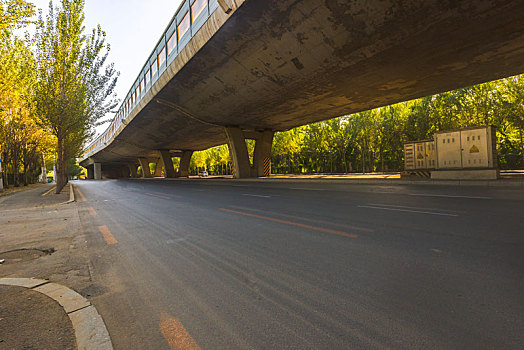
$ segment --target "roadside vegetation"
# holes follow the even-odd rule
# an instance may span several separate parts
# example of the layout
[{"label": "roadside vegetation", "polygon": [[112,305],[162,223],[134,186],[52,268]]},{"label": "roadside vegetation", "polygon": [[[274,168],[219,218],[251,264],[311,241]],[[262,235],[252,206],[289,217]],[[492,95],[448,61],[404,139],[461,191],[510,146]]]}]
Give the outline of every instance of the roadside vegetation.
[{"label": "roadside vegetation", "polygon": [[[110,46],[106,43],[104,31],[99,27],[89,32],[84,29],[84,0],[61,0],[57,7],[51,3],[47,17],[37,16],[35,7],[27,0],[0,0],[0,157],[2,161],[4,184],[17,186],[33,182],[40,172],[44,162],[49,170],[56,163],[57,193],[66,185],[68,176],[77,175],[80,171],[74,160],[93,136],[94,130],[102,117],[113,111],[118,103],[113,92],[118,76],[112,64],[106,62]],[[272,173],[333,173],[397,171],[402,169],[403,143],[408,141],[430,139],[434,132],[473,126],[493,125],[497,127],[497,151],[501,169],[518,169],[524,167],[524,75],[503,79],[311,124],[275,134],[272,155]],[[231,164],[227,145],[194,153],[190,167],[193,175],[206,170],[212,175],[231,174]],[[248,148],[252,154],[255,143],[247,141]]]},{"label": "roadside vegetation", "polygon": [[73,161],[81,152],[85,142],[90,138],[98,121],[115,107],[118,102],[113,92],[118,76],[112,64],[105,64],[110,47],[105,41],[105,34],[100,27],[86,33],[84,27],[84,0],[61,0],[59,7],[50,2],[49,13],[43,18],[41,11],[35,21],[35,8],[30,2],[23,0],[0,0],[0,58],[0,145],[4,173],[4,183],[19,186],[21,171],[25,183],[34,181],[42,167],[43,158],[49,164],[56,163],[56,193],[60,192],[67,182],[69,170],[79,172]]},{"label": "roadside vegetation", "polygon": [[[434,132],[476,126],[495,125],[497,129],[497,151],[500,168],[505,169],[524,169],[524,75],[516,76],[392,105],[303,126],[275,134],[272,152],[272,173],[333,173],[399,171],[403,169],[403,143],[408,141],[432,139]],[[194,153],[191,168],[194,175],[205,168],[210,174],[231,174],[227,145]],[[254,145],[248,142],[248,148],[252,154]]]}]

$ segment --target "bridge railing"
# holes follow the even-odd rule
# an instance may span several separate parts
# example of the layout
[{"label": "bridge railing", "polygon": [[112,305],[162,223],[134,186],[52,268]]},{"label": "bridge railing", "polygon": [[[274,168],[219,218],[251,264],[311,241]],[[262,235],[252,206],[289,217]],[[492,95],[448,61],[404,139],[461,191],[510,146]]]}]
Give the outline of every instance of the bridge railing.
[{"label": "bridge railing", "polygon": [[85,149],[81,159],[85,159],[97,152],[107,144],[113,137],[120,127],[152,86],[166,70],[169,65],[178,55],[191,39],[219,6],[219,0],[184,0],[178,9],[152,52],[125,98],[107,129],[94,141]]}]

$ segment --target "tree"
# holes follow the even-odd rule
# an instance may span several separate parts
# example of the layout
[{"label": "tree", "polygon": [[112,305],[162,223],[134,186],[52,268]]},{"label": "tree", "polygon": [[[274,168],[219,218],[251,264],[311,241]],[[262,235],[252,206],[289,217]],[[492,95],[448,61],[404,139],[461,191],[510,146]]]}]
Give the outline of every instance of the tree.
[{"label": "tree", "polygon": [[105,34],[99,26],[88,35],[84,34],[84,0],[61,0],[61,7],[54,7],[51,1],[46,20],[40,19],[36,33],[36,81],[34,95],[37,115],[40,123],[56,137],[57,161],[57,194],[67,183],[67,166],[68,160],[80,154],[83,144],[92,134],[92,130],[98,123],[99,119],[112,110],[118,103],[113,93],[118,76],[112,65],[105,65],[110,46],[105,43]]},{"label": "tree", "polygon": [[[29,48],[30,43],[27,37],[23,39],[16,35],[15,29],[20,29],[29,23],[29,19],[34,12],[33,5],[21,0],[0,1],[0,133],[0,143],[4,172],[11,173],[12,180],[8,181],[10,176],[5,176],[5,185],[11,183],[17,187],[21,182],[25,185],[35,180],[37,172],[41,165],[39,156],[49,145],[50,136],[35,123],[32,99],[32,90],[34,78],[34,58]],[[21,169],[24,177],[20,179]]]}]

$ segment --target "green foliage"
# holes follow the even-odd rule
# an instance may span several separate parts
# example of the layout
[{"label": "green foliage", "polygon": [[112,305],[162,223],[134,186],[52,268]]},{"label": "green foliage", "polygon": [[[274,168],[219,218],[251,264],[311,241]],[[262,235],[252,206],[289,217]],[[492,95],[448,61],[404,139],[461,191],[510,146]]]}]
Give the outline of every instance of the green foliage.
[{"label": "green foliage", "polygon": [[10,35],[10,32],[14,29],[18,29],[26,25],[30,22],[30,18],[34,13],[34,5],[26,1],[22,0],[0,0],[0,29],[1,35]]},{"label": "green foliage", "polygon": [[69,159],[68,162],[67,174],[69,178],[70,178],[81,175],[84,169],[84,168],[81,167],[75,159]]},{"label": "green foliage", "polygon": [[[20,185],[20,178],[26,184],[35,180],[40,171],[42,154],[52,151],[53,137],[35,122],[34,113],[34,105],[32,101],[32,91],[34,84],[34,57],[30,49],[30,44],[27,39],[22,39],[15,34],[14,30],[22,28],[29,23],[29,18],[34,13],[33,5],[21,0],[10,0],[8,1],[0,1],[0,147],[5,180],[12,179],[8,182],[4,180],[4,185]],[[5,173],[12,174],[7,177]]]},{"label": "green foliage", "polygon": [[[474,126],[495,125],[497,129],[499,165],[503,168],[522,168],[524,164],[524,144],[523,140],[524,118],[524,75],[512,77],[439,94],[303,126],[275,134],[272,151],[272,173],[332,173],[394,171],[403,170],[403,144],[408,141],[430,139],[436,131],[440,131]],[[224,167],[230,165],[226,145],[195,153],[191,168],[207,169],[211,174],[223,174]],[[217,152],[223,156],[217,158]]]},{"label": "green foliage", "polygon": [[100,118],[113,109],[117,103],[113,92],[118,76],[112,65],[105,65],[110,45],[105,44],[105,34],[100,27],[88,34],[84,34],[84,0],[62,0],[60,7],[56,7],[50,2],[49,13],[44,21],[40,17],[35,38],[35,61],[36,83],[34,87],[34,101],[39,123],[57,138],[57,193],[65,185],[68,160],[80,154],[85,140],[90,137]]}]

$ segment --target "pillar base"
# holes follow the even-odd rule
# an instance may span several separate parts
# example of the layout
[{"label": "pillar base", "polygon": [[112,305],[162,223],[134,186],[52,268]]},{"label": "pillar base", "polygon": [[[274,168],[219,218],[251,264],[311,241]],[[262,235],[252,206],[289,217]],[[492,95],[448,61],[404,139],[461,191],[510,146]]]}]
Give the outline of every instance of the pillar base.
[{"label": "pillar base", "polygon": [[152,177],[149,166],[149,161],[145,158],[138,158],[142,171],[142,178],[152,178]]},{"label": "pillar base", "polygon": [[94,180],[101,180],[102,178],[102,174],[101,163],[94,163]]},{"label": "pillar base", "polygon": [[[274,132],[270,130],[259,132],[245,132],[237,127],[226,127],[226,133],[230,155],[233,165],[233,178],[268,177],[271,172],[271,149]],[[251,165],[245,139],[255,139],[255,147],[253,159],[253,164]]]},{"label": "pillar base", "polygon": [[193,152],[194,151],[189,151],[185,150],[187,151],[183,151],[180,157],[180,163],[179,170],[176,175],[176,177],[189,177],[189,168],[191,159]]},{"label": "pillar base", "polygon": [[[159,166],[163,168],[164,172],[164,177],[167,178],[172,178],[176,177],[176,173],[174,169],[174,166],[172,161],[171,156],[168,150],[162,150],[158,151],[160,156],[159,161],[158,163],[157,161],[157,170]],[[155,174],[156,176],[156,171]]]}]

